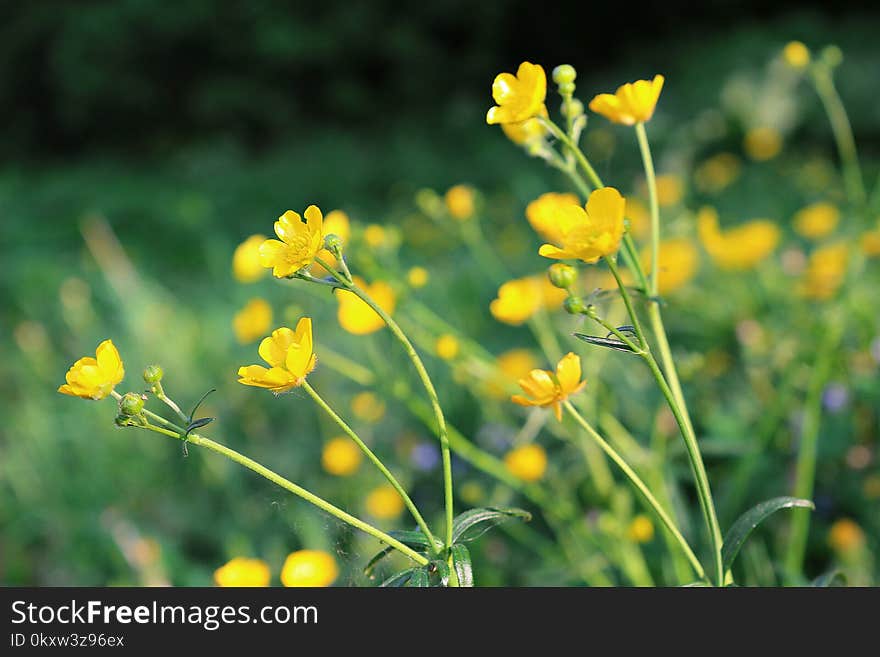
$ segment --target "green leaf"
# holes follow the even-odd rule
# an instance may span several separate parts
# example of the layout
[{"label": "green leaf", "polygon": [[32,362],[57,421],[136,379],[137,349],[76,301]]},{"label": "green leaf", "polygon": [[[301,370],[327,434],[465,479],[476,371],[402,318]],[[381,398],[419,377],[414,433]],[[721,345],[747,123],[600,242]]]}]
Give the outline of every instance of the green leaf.
[{"label": "green leaf", "polygon": [[474,587],[471,559],[467,547],[462,544],[457,544],[452,546],[451,553],[453,564],[458,581],[460,587]]},{"label": "green leaf", "polygon": [[449,582],[450,572],[449,567],[446,562],[440,560],[436,560],[431,562],[428,568],[433,580],[436,580],[437,584],[435,585],[442,587],[447,587]]},{"label": "green leaf", "polygon": [[414,574],[416,571],[420,570],[420,567],[414,567],[412,568],[408,568],[393,575],[380,584],[380,587],[400,587],[405,585]]},{"label": "green leaf", "polygon": [[625,352],[634,353],[630,346],[616,338],[605,338],[578,333],[574,333],[575,337],[590,344]]},{"label": "green leaf", "polygon": [[846,586],[847,580],[843,572],[835,569],[819,576],[812,581],[811,586],[816,587],[832,587],[839,584],[841,586]]},{"label": "green leaf", "polygon": [[413,571],[409,579],[405,585],[407,587],[429,587],[430,583],[429,576],[425,568],[418,568]]},{"label": "green leaf", "polygon": [[[429,547],[429,542],[425,535],[419,531],[409,530],[394,530],[387,533],[392,537],[404,544],[415,549]],[[388,546],[372,557],[364,569],[364,574],[370,576],[375,567],[378,563],[392,552],[395,548]],[[436,544],[438,548],[442,548],[442,544],[438,540]]]},{"label": "green leaf", "polygon": [[365,576],[371,576],[374,569],[377,564],[395,549],[392,547],[387,547],[372,557],[363,570]]},{"label": "green leaf", "polygon": [[[454,543],[464,540],[463,536],[471,527],[486,522],[496,523],[512,518],[517,518],[527,521],[531,520],[531,513],[518,508],[487,507],[471,509],[462,513],[454,519],[452,538]],[[469,540],[473,540],[477,536],[472,536]]]},{"label": "green leaf", "polygon": [[797,507],[815,509],[814,504],[809,500],[785,496],[771,499],[760,503],[742,515],[731,527],[725,537],[722,548],[723,567],[726,572],[730,568],[743,544],[755,528],[769,516],[781,509]]}]

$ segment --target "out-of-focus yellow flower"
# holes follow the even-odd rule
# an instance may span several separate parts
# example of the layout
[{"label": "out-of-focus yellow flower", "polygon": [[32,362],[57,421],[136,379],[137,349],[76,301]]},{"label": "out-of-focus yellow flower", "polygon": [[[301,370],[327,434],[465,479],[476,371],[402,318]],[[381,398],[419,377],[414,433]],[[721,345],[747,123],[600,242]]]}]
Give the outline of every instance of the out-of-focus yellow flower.
[{"label": "out-of-focus yellow flower", "polygon": [[534,444],[528,444],[516,448],[507,453],[504,458],[504,462],[509,472],[519,479],[528,482],[534,482],[540,480],[545,474],[547,467],[547,456],[545,451],[541,446]]},{"label": "out-of-focus yellow flower", "polygon": [[849,247],[843,241],[818,248],[810,255],[805,275],[800,287],[801,293],[808,298],[818,300],[825,300],[831,298],[843,282],[846,273],[849,256]]},{"label": "out-of-focus yellow flower", "polygon": [[539,254],[552,259],[579,259],[589,263],[595,263],[599,258],[613,254],[618,250],[624,231],[625,200],[615,188],[605,187],[592,192],[586,204],[586,209],[576,206],[566,206],[561,208],[558,214],[559,238],[558,245],[546,244],[540,247]]},{"label": "out-of-focus yellow flower", "polygon": [[502,73],[495,77],[492,87],[492,94],[497,105],[488,110],[486,119],[488,124],[501,124],[520,123],[541,114],[543,109],[546,96],[546,75],[542,66],[523,61],[518,68],[516,75],[508,73]]},{"label": "out-of-focus yellow flower", "polygon": [[439,357],[444,360],[452,360],[460,353],[460,344],[457,338],[450,334],[444,334],[439,337],[436,342],[435,347],[436,352]]},{"label": "out-of-focus yellow flower", "polygon": [[482,485],[474,481],[466,481],[458,489],[459,494],[465,503],[472,506],[477,506],[481,501],[485,499],[486,493]]},{"label": "out-of-focus yellow flower", "polygon": [[387,239],[387,233],[384,227],[378,224],[370,224],[366,226],[363,234],[364,240],[369,247],[378,248],[385,244]]},{"label": "out-of-focus yellow flower", "polygon": [[640,239],[646,237],[650,231],[650,215],[649,210],[645,204],[639,200],[634,198],[628,197],[626,200],[625,217],[629,220],[629,226],[628,230],[635,238]]},{"label": "out-of-focus yellow flower", "polygon": [[[673,293],[682,287],[692,279],[696,273],[699,265],[699,253],[692,241],[686,238],[672,238],[662,241],[659,246],[658,285],[658,291],[661,295]],[[650,248],[645,248],[640,255],[640,259],[646,271],[650,271],[652,263],[652,256]],[[613,283],[607,286],[613,289]]]},{"label": "out-of-focus yellow flower", "polygon": [[708,193],[716,193],[722,191],[737,179],[741,172],[741,161],[735,154],[723,152],[712,156],[699,165],[696,170],[694,176],[695,185],[700,191]]},{"label": "out-of-focus yellow flower", "polygon": [[220,587],[268,587],[270,582],[270,571],[268,565],[261,559],[236,557],[217,569],[214,573],[214,583]]},{"label": "out-of-focus yellow flower", "polygon": [[76,361],[69,369],[66,375],[66,383],[57,388],[60,393],[85,399],[98,400],[105,398],[112,392],[115,386],[121,382],[124,376],[124,367],[120,355],[111,340],[107,339],[101,342],[96,349],[96,357],[83,357]]},{"label": "out-of-focus yellow flower", "polygon": [[233,317],[233,329],[239,343],[246,344],[254,341],[268,332],[272,321],[272,308],[268,302],[260,298],[253,298]]},{"label": "out-of-focus yellow flower", "polygon": [[323,447],[321,460],[323,469],[330,474],[337,476],[349,476],[355,473],[359,467],[363,456],[359,448],[349,439],[345,437],[336,437],[327,442]]},{"label": "out-of-focus yellow flower", "polygon": [[445,203],[448,211],[451,216],[456,219],[462,221],[469,219],[474,215],[475,209],[475,194],[473,188],[466,185],[455,185],[448,190],[445,195]]},{"label": "out-of-focus yellow flower", "polygon": [[375,423],[379,421],[384,417],[386,410],[386,404],[377,395],[370,391],[364,391],[355,395],[352,400],[351,405],[352,411],[357,418],[368,423]]},{"label": "out-of-focus yellow flower", "polygon": [[876,499],[880,498],[880,475],[873,474],[866,477],[863,483],[863,489],[865,496],[871,499]]},{"label": "out-of-focus yellow flower", "polygon": [[[384,320],[365,302],[352,292],[340,289],[336,294],[338,302],[338,320],[343,329],[355,335],[366,335],[377,331],[385,326]],[[353,276],[353,282],[359,287],[381,308],[389,315],[393,313],[396,306],[396,295],[389,284],[381,281],[369,284],[358,276]]]},{"label": "out-of-focus yellow flower", "polygon": [[749,157],[757,161],[767,161],[777,156],[781,150],[782,146],[782,136],[778,131],[770,127],[758,127],[748,130],[744,138],[744,149]]},{"label": "out-of-focus yellow flower", "polygon": [[651,81],[645,80],[640,80],[620,86],[614,94],[599,94],[589,103],[589,107],[592,111],[605,117],[615,123],[630,125],[651,120],[665,80],[664,76],[656,75]]},{"label": "out-of-focus yellow flower", "polygon": [[298,271],[311,265],[323,245],[323,215],[317,206],[311,205],[304,211],[305,223],[299,214],[291,210],[286,211],[274,224],[274,231],[281,240],[269,239],[264,241],[259,248],[260,261],[263,267],[272,268],[274,277],[282,278],[290,276]]},{"label": "out-of-focus yellow flower", "polygon": [[240,282],[245,283],[255,282],[265,275],[266,271],[260,260],[260,247],[266,240],[265,235],[256,234],[249,237],[236,247],[233,256],[232,268],[234,277]]},{"label": "out-of-focus yellow flower", "polygon": [[295,330],[285,327],[279,328],[261,342],[258,351],[262,359],[271,366],[268,369],[260,365],[241,366],[238,371],[239,384],[269,389],[278,394],[289,390],[302,384],[308,374],[315,369],[316,359],[313,349],[312,326],[310,317],[303,317],[298,322]]},{"label": "out-of-focus yellow flower", "polygon": [[374,517],[380,519],[392,519],[398,517],[404,511],[404,501],[396,490],[390,484],[384,484],[375,488],[367,495],[365,503],[368,513]]},{"label": "out-of-focus yellow flower", "polygon": [[410,286],[417,289],[425,286],[429,280],[429,273],[425,268],[418,266],[414,266],[407,271],[407,280]]},{"label": "out-of-focus yellow flower", "polygon": [[654,527],[650,518],[643,514],[639,514],[632,519],[627,529],[627,535],[630,540],[639,543],[646,543],[652,541],[654,534]]},{"label": "out-of-focus yellow flower", "polygon": [[562,415],[562,403],[567,400],[570,395],[575,394],[585,387],[586,382],[581,380],[581,366],[580,359],[576,354],[569,352],[558,362],[555,373],[547,370],[535,369],[517,382],[526,395],[515,395],[511,398],[514,403],[525,406],[553,407],[557,420],[561,421]]},{"label": "out-of-focus yellow flower", "polygon": [[829,531],[828,538],[828,542],[831,548],[836,552],[844,555],[858,550],[864,547],[866,540],[864,532],[858,524],[849,518],[845,518],[837,520],[833,523]]},{"label": "out-of-focus yellow flower", "polygon": [[704,207],[699,212],[697,217],[699,237],[705,249],[719,267],[729,270],[744,270],[751,269],[770,255],[778,244],[781,234],[777,225],[770,220],[753,220],[724,231],[720,229],[718,215],[714,208]]},{"label": "out-of-focus yellow flower", "polygon": [[498,297],[490,303],[490,312],[496,320],[512,325],[520,325],[526,321],[542,308],[553,310],[561,307],[567,295],[565,291],[555,287],[551,284],[546,275],[539,275],[507,281],[498,289]]},{"label": "out-of-focus yellow flower", "polygon": [[[351,231],[350,224],[350,220],[347,214],[340,210],[333,210],[324,217],[323,224],[323,231],[324,235],[336,235],[341,239],[343,246],[349,242]],[[335,268],[338,264],[334,255],[326,249],[322,249],[318,254],[318,258]],[[328,275],[329,273],[324,267],[316,262],[313,265],[311,271],[314,276],[321,277]]]},{"label": "out-of-focus yellow flower", "polygon": [[672,174],[664,174],[656,177],[656,184],[657,188],[658,202],[661,207],[673,206],[678,204],[682,200],[684,193],[684,184],[680,176]]},{"label": "out-of-focus yellow flower", "polygon": [[826,202],[817,202],[802,209],[795,214],[793,221],[795,231],[804,237],[816,240],[831,234],[836,228],[840,219],[840,212],[836,206]]},{"label": "out-of-focus yellow flower", "polygon": [[333,556],[322,550],[299,550],[288,555],[282,568],[281,577],[282,584],[286,587],[326,587],[331,585],[339,575],[338,567]]},{"label": "out-of-focus yellow flower", "polygon": [[530,371],[537,368],[539,364],[538,360],[530,350],[522,348],[514,348],[497,356],[496,365],[500,373],[487,382],[487,393],[497,399],[506,398],[514,382],[528,375]]},{"label": "out-of-focus yellow flower", "polygon": [[799,41],[790,41],[784,48],[782,53],[784,61],[793,68],[800,69],[806,68],[809,65],[811,57],[810,52],[806,45]]},{"label": "out-of-focus yellow flower", "polygon": [[[502,123],[501,127],[504,133],[513,143],[525,146],[543,140],[548,134],[548,130],[538,118],[534,117],[521,122],[513,123]],[[546,106],[542,105],[536,117],[545,118],[549,116]]]},{"label": "out-of-focus yellow flower", "polygon": [[528,204],[526,208],[526,217],[530,225],[541,238],[548,242],[561,242],[562,236],[559,225],[558,218],[561,209],[570,206],[580,206],[579,198],[575,195],[570,193],[563,193],[547,192]]},{"label": "out-of-focus yellow flower", "polygon": [[863,233],[860,239],[860,244],[862,251],[866,256],[871,257],[880,256],[880,229],[876,229]]}]

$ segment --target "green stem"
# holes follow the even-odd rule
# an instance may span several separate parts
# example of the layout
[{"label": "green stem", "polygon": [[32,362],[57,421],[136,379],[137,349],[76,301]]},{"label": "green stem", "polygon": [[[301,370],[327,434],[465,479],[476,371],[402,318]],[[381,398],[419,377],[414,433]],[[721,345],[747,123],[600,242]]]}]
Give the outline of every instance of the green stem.
[{"label": "green stem", "polygon": [[589,162],[580,148],[571,140],[567,134],[552,121],[542,117],[538,118],[552,134],[563,143],[574,156],[577,162],[587,177],[593,188],[599,188],[603,186],[600,178]]},{"label": "green stem", "polygon": [[635,127],[637,137],[645,171],[648,189],[651,220],[651,267],[650,286],[648,291],[650,296],[656,296],[658,292],[660,227],[659,222],[659,209],[655,171],[644,122],[639,122]]},{"label": "green stem", "polygon": [[410,512],[431,546],[432,552],[437,553],[437,542],[424,519],[408,494],[400,483],[375,454],[348,425],[320,396],[308,382],[304,381],[301,387],[309,394],[318,406],[328,414],[331,418],[358,447],[376,467],[402,498],[406,507]]},{"label": "green stem", "polygon": [[161,383],[157,381],[152,387],[154,393],[157,398],[171,408],[185,423],[189,423],[189,418],[182,411],[179,407],[173,400],[166,396]]},{"label": "green stem", "polygon": [[628,313],[631,319],[641,346],[641,351],[650,351],[649,345],[642,328],[641,323],[635,310],[627,290],[623,283],[617,266],[613,259],[609,257],[605,257],[604,259],[613,275],[617,284]]},{"label": "green stem", "polygon": [[619,468],[644,498],[652,510],[675,539],[697,575],[702,580],[705,576],[702,566],[685,539],[674,522],[642,480],[611,445],[607,443],[595,429],[579,414],[570,401],[566,400],[563,405],[576,422],[580,425]]}]

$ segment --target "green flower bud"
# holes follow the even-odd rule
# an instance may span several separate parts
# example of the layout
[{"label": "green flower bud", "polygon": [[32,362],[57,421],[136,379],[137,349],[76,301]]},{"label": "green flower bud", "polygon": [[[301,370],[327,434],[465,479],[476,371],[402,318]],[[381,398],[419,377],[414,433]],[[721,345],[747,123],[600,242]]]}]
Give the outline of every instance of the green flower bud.
[{"label": "green flower bud", "polygon": [[555,263],[549,267],[548,272],[549,279],[554,286],[561,289],[568,289],[577,281],[577,271],[575,267],[564,263]]},{"label": "green flower bud", "polygon": [[573,119],[580,116],[584,113],[584,108],[583,104],[580,100],[573,98],[567,103],[563,102],[562,107],[562,114]]},{"label": "green flower bud", "polygon": [[123,427],[136,426],[137,424],[133,417],[124,415],[118,415],[114,420],[115,424],[119,427]]},{"label": "green flower bud", "polygon": [[159,383],[162,379],[164,372],[160,365],[153,364],[155,365],[150,365],[145,368],[143,374],[144,381],[149,384]]},{"label": "green flower bud", "polygon": [[554,68],[552,72],[552,79],[557,85],[570,84],[574,82],[576,78],[576,70],[571,65],[563,64]]},{"label": "green flower bud", "polygon": [[121,415],[128,416],[135,416],[142,413],[144,406],[144,400],[138,393],[129,392],[123,396],[119,403],[119,410]]},{"label": "green flower bud", "polygon": [[840,48],[834,45],[829,45],[822,50],[821,54],[821,58],[824,63],[831,68],[835,68],[841,64],[843,60],[843,54]]},{"label": "green flower bud", "polygon": [[564,308],[566,312],[573,315],[584,314],[587,308],[582,298],[578,296],[569,296],[564,303]]},{"label": "green flower bud", "polygon": [[324,239],[324,247],[333,254],[337,256],[341,253],[343,245],[342,237],[332,233],[326,235]]},{"label": "green flower bud", "polygon": [[575,83],[563,83],[558,85],[559,93],[563,96],[570,96],[574,94],[575,88]]}]

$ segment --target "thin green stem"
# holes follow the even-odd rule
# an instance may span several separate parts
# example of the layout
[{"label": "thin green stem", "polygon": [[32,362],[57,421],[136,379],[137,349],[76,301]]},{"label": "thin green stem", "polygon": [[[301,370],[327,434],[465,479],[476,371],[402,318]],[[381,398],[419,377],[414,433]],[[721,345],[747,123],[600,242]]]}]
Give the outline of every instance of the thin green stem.
[{"label": "thin green stem", "polygon": [[648,189],[651,220],[651,270],[649,296],[656,296],[658,292],[660,227],[659,222],[659,207],[654,166],[644,122],[639,122],[635,127],[637,137],[645,171]]},{"label": "thin green stem", "polygon": [[404,503],[428,541],[432,551],[436,554],[437,550],[437,542],[424,519],[405,489],[375,454],[349,426],[324,400],[306,380],[301,387],[310,395],[315,402],[342,430],[358,447],[382,474],[389,483],[403,499]]},{"label": "thin green stem", "polygon": [[166,395],[161,383],[157,381],[156,383],[152,384],[152,388],[155,395],[159,400],[171,408],[184,422],[188,423],[189,419],[187,415],[185,415],[176,403]]},{"label": "thin green stem", "polygon": [[599,188],[603,186],[600,178],[589,162],[580,148],[571,140],[567,134],[552,121],[542,117],[538,117],[539,119],[552,134],[563,143],[572,154],[594,188]]},{"label": "thin green stem", "polygon": [[614,277],[625,305],[634,327],[641,346],[642,350],[646,351],[650,351],[650,347],[642,328],[641,323],[635,310],[628,292],[622,280],[616,264],[612,258],[606,257],[604,259]]}]

